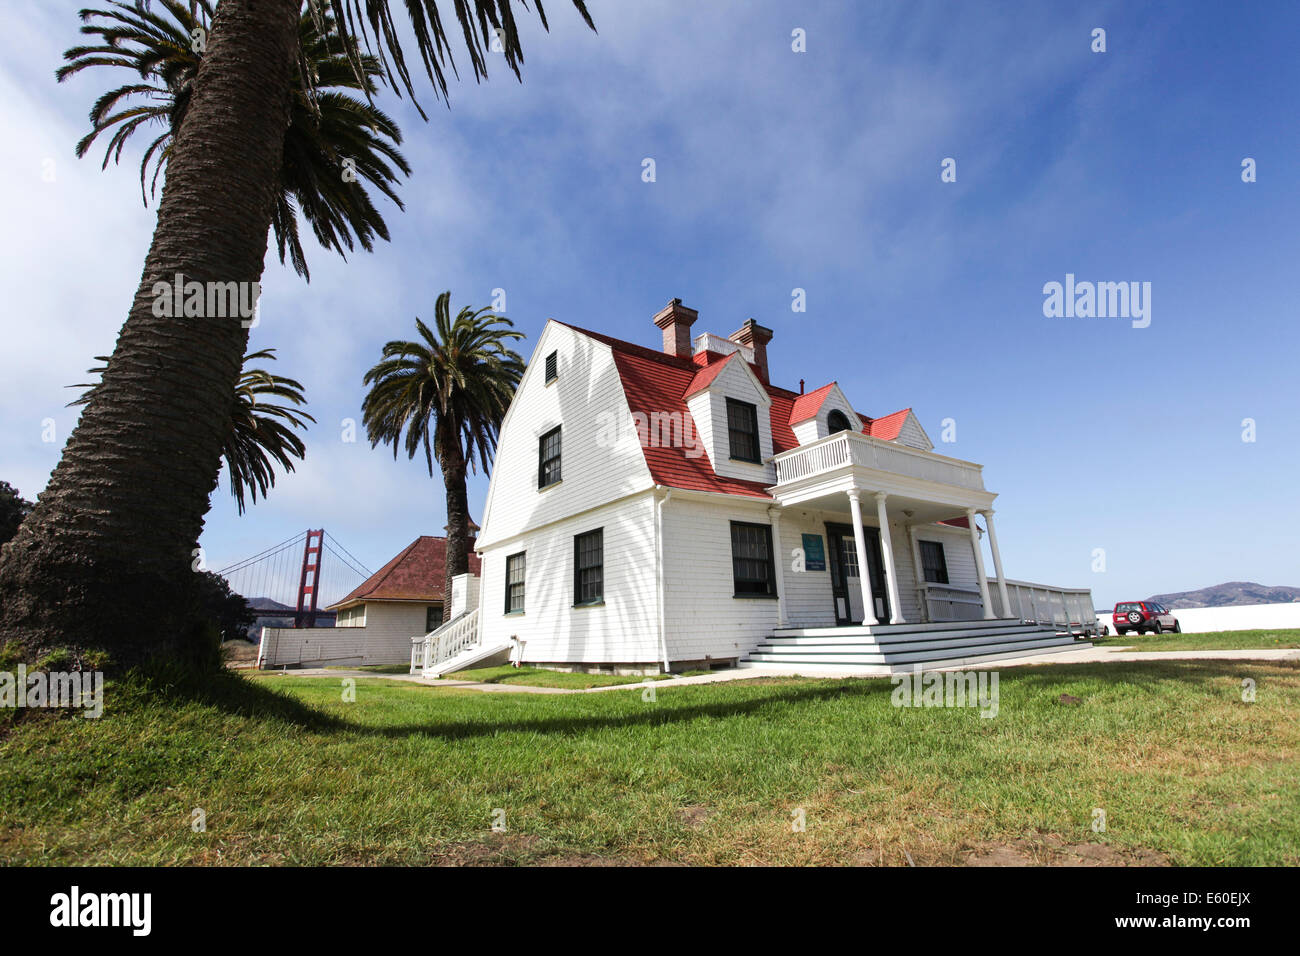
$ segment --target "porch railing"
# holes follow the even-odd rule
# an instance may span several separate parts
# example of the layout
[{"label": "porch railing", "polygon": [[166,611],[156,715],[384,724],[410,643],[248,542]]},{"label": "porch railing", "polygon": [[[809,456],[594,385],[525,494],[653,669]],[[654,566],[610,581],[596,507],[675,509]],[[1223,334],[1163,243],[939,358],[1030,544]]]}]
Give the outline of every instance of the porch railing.
[{"label": "porch railing", "polygon": [[984,491],[982,469],[979,465],[852,432],[841,432],[774,456],[777,485],[816,475],[851,464],[856,466],[948,484],[970,490]]},{"label": "porch railing", "polygon": [[1002,608],[996,579],[990,579],[988,583],[995,612],[1001,617],[1018,618],[1026,622],[1054,627],[1057,631],[1082,636],[1096,635],[1097,621],[1090,588],[1067,588],[1007,579],[1009,608]]},{"label": "porch railing", "polygon": [[978,590],[933,583],[926,583],[917,588],[919,602],[927,611],[927,620],[934,622],[944,622],[983,619],[983,604]]},{"label": "porch railing", "polygon": [[[1090,590],[1085,588],[1065,588],[1015,580],[1007,580],[1009,607],[1003,609],[996,578],[989,578],[988,585],[995,617],[1017,619],[1079,636],[1092,636],[1099,632]],[[919,602],[926,612],[927,620],[932,623],[983,619],[983,602],[979,590],[926,582],[916,588]]]},{"label": "porch railing", "polygon": [[475,609],[447,622],[423,637],[412,637],[411,673],[431,670],[477,644],[479,640],[479,610]]}]

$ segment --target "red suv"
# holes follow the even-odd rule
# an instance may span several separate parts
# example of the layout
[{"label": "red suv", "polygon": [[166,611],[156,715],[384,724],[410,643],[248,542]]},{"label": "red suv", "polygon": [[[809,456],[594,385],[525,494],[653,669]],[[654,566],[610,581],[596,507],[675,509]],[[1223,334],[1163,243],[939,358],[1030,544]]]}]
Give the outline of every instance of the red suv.
[{"label": "red suv", "polygon": [[1163,605],[1148,601],[1140,602],[1123,602],[1116,605],[1113,612],[1113,622],[1116,633],[1121,635],[1131,631],[1143,633],[1149,630],[1156,635],[1166,631],[1181,633],[1181,627],[1175,616]]}]

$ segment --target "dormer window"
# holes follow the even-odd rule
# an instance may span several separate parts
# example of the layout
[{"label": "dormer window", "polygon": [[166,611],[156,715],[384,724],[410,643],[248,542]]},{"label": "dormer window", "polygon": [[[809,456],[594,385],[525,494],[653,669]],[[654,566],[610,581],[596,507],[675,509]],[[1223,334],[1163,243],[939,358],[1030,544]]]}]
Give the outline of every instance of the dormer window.
[{"label": "dormer window", "polygon": [[827,424],[828,434],[835,434],[842,431],[848,431],[852,430],[848,418],[842,411],[835,409],[830,412],[827,418]]},{"label": "dormer window", "polygon": [[757,409],[754,404],[726,398],[730,456],[734,460],[756,463],[761,463],[757,413]]}]

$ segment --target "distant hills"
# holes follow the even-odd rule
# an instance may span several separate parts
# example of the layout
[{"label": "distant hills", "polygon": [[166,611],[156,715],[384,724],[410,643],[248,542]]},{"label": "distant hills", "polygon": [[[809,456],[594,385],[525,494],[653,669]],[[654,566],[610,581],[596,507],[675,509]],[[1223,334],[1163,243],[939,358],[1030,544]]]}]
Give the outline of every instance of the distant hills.
[{"label": "distant hills", "polygon": [[1182,609],[1260,604],[1286,603],[1300,601],[1300,587],[1267,586],[1251,582],[1229,582],[1195,590],[1153,595],[1147,600],[1165,605],[1173,610]]}]

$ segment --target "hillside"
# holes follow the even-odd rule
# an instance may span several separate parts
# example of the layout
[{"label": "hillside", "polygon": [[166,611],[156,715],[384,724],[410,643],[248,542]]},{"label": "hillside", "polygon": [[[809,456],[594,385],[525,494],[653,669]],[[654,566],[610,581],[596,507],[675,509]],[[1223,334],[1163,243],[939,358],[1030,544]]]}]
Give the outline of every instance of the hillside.
[{"label": "hillside", "polygon": [[1181,609],[1279,603],[1300,601],[1300,587],[1276,586],[1267,586],[1251,582],[1228,582],[1221,584],[1189,591],[1152,595],[1148,600],[1166,605],[1174,610]]}]

